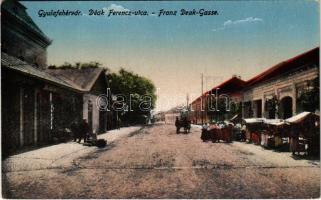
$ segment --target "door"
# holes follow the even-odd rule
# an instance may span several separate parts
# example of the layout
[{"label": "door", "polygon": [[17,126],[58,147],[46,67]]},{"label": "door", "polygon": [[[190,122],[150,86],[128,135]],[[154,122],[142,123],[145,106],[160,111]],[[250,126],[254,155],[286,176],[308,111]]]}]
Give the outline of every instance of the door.
[{"label": "door", "polygon": [[93,118],[92,120],[93,116],[93,105],[91,101],[89,99],[88,104],[88,122],[90,130],[92,130],[93,124]]}]

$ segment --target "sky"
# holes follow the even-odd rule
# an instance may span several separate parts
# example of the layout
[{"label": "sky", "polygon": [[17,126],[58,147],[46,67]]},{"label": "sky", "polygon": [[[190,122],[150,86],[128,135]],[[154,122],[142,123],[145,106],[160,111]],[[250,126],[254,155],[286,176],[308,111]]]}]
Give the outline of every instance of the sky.
[{"label": "sky", "polygon": [[[156,104],[156,110],[166,110],[186,102],[186,95],[191,102],[201,94],[201,74],[204,73],[204,91],[208,90],[218,84],[235,75],[241,76],[242,80],[247,80],[262,71],[282,61],[313,48],[319,46],[319,1],[314,0],[248,1],[160,1],[142,2],[110,1],[52,2],[26,1],[22,2],[27,8],[27,12],[44,33],[52,40],[52,44],[48,47],[48,64],[60,65],[65,62],[71,63],[96,61],[115,72],[122,67],[148,78],[156,85],[158,98]],[[129,11],[148,10],[149,16],[89,16],[89,9],[103,10],[107,12],[111,9],[119,11]],[[39,10],[49,11],[58,9],[81,10],[81,16],[39,17]],[[219,15],[205,16],[180,16],[180,9],[191,10],[195,9],[216,10]],[[172,11],[177,10],[177,16],[157,16],[161,9]]]}]

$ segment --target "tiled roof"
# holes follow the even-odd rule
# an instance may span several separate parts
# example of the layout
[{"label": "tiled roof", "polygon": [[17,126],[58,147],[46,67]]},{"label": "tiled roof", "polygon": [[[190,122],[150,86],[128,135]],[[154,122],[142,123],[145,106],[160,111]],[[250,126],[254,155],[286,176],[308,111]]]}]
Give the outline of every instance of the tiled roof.
[{"label": "tiled roof", "polygon": [[36,68],[35,66],[31,66],[31,65],[19,59],[2,52],[1,53],[1,63],[2,67],[6,67],[7,68],[24,74],[44,81],[49,82],[55,85],[64,87],[75,91],[79,92],[83,91],[81,89],[73,86],[63,80],[60,79],[52,75],[41,69]]},{"label": "tiled roof", "polygon": [[294,70],[300,67],[305,64],[307,64],[311,62],[316,62],[314,63],[319,64],[319,47],[310,50],[294,57],[287,60],[279,63],[271,67],[259,74],[255,76],[247,81],[246,86],[250,86],[258,83],[277,75],[283,74],[289,71]]},{"label": "tiled roof", "polygon": [[[287,60],[279,63],[269,68],[265,71],[248,80],[249,81],[244,81],[235,77],[231,78],[217,86],[206,92],[201,96],[203,96],[216,89],[217,88],[224,89],[224,87],[234,90],[239,91],[243,88],[249,87],[262,81],[268,80],[268,79],[278,75],[283,74],[289,71],[297,69],[302,66],[302,65],[307,64],[310,62],[315,62],[319,67],[319,46],[308,51]],[[200,96],[192,102],[192,104],[198,101],[202,97]]]},{"label": "tiled roof", "polygon": [[100,75],[106,71],[102,68],[84,68],[76,69],[78,68],[70,69],[61,69],[57,68],[59,69],[47,69],[46,72],[62,80],[63,80],[74,87],[76,87],[85,92],[86,92],[90,91]]},{"label": "tiled roof", "polygon": [[238,92],[242,89],[243,89],[245,83],[246,82],[241,79],[237,77],[233,77],[216,86],[211,89],[203,94],[204,95],[200,96],[191,103],[192,104],[193,104],[199,100],[203,97],[209,94],[215,94],[215,90],[218,89],[220,89],[220,92],[229,92],[233,93],[234,92]]}]

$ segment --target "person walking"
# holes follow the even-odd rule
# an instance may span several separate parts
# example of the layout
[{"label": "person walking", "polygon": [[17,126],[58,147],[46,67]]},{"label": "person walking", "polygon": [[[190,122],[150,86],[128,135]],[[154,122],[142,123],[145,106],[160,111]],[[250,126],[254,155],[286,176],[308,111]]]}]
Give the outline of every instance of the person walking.
[{"label": "person walking", "polygon": [[79,123],[78,125],[76,118],[72,123],[70,127],[73,137],[73,141],[76,142],[76,141],[79,137]]},{"label": "person walking", "polygon": [[84,144],[85,142],[86,144],[88,137],[89,132],[90,134],[89,125],[86,119],[83,119],[83,120],[79,128],[79,138],[78,143],[80,143],[83,137],[84,140]]}]

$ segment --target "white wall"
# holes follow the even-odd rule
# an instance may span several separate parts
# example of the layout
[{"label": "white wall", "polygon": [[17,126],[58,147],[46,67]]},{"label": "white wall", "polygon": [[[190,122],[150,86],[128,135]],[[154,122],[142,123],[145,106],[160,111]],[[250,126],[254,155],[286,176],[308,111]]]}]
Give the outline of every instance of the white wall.
[{"label": "white wall", "polygon": [[88,104],[89,100],[90,100],[93,106],[92,117],[92,131],[97,133],[99,129],[99,110],[97,106],[96,100],[97,96],[95,95],[90,94],[87,94],[83,95],[83,119],[87,119],[87,123],[88,121]]}]

